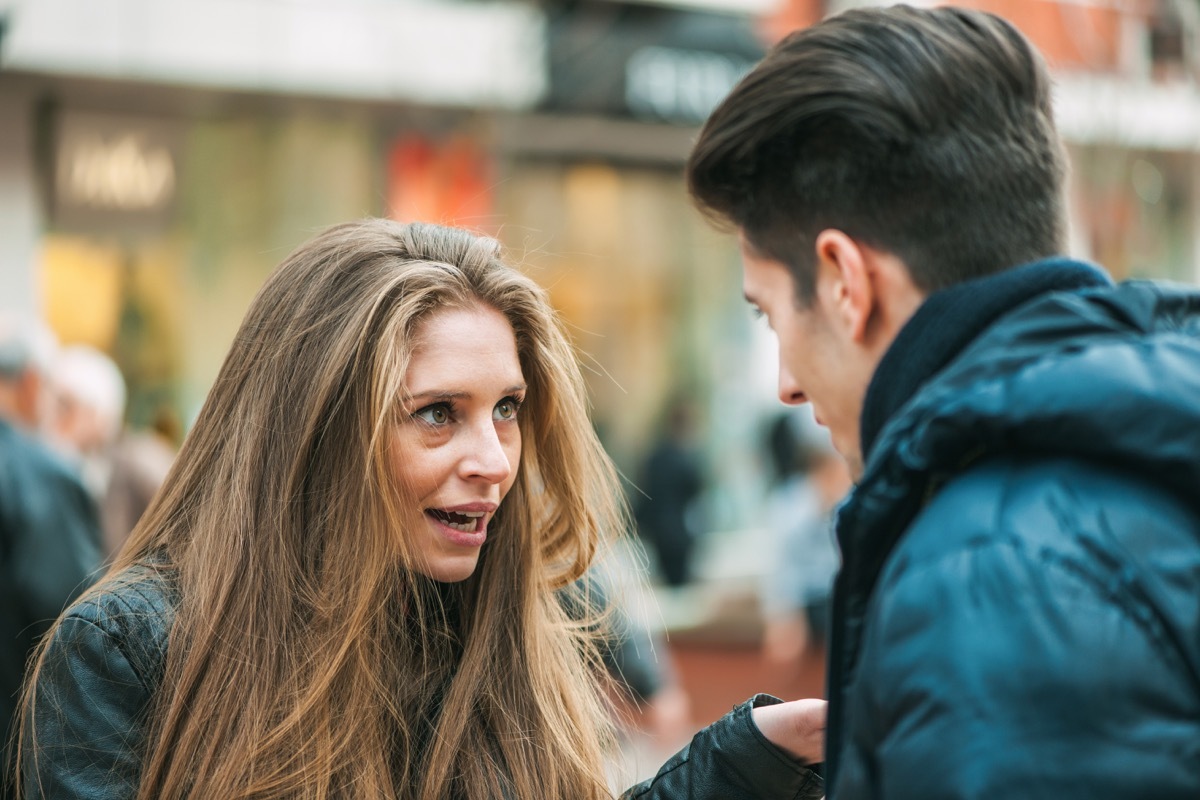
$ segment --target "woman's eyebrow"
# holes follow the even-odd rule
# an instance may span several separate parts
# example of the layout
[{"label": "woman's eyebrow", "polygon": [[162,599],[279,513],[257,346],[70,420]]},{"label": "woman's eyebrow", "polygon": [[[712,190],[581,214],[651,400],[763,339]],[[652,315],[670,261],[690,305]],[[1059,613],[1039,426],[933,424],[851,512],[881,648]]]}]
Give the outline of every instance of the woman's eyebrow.
[{"label": "woman's eyebrow", "polygon": [[[408,395],[413,401],[430,399],[439,400],[469,399],[474,395],[469,391],[458,391],[431,389]],[[523,383],[518,383],[501,390],[499,394],[506,395],[519,393],[527,390],[527,385]]]},{"label": "woman's eyebrow", "polygon": [[408,395],[413,400],[424,400],[429,399],[442,400],[469,399],[472,393],[465,391],[451,391],[434,389],[415,393]]}]

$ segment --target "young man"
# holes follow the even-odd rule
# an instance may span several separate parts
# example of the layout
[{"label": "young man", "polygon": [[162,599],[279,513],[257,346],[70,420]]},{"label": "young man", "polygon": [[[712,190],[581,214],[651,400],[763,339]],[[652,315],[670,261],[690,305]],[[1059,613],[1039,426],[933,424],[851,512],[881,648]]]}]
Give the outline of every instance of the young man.
[{"label": "young man", "polygon": [[809,402],[856,475],[858,485],[838,516],[843,568],[836,582],[830,661],[826,776],[832,798],[1200,798],[1200,322],[1200,293],[1144,282],[1115,285],[1097,267],[1063,258],[1065,156],[1052,119],[1049,77],[1040,56],[1012,26],[994,16],[958,9],[893,8],[851,11],[784,39],[706,122],[687,167],[688,186],[700,206],[740,235],[745,297],[764,313],[780,340],[779,393],[785,404]]}]

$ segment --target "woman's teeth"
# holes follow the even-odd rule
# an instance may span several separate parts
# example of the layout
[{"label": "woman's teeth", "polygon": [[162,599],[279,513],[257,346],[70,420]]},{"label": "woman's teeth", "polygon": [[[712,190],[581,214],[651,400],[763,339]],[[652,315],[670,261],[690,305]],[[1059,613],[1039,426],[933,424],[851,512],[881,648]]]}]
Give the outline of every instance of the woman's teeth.
[{"label": "woman's teeth", "polygon": [[430,513],[449,527],[460,532],[469,533],[476,531],[478,520],[484,516],[484,512],[454,512],[431,509]]}]

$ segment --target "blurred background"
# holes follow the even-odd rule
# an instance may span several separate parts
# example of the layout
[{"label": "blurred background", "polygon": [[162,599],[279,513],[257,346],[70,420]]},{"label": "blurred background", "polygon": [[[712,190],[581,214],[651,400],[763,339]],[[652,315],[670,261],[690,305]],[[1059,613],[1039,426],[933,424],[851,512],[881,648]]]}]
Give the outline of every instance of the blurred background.
[{"label": "blurred background", "polygon": [[[744,306],[734,241],[708,228],[685,196],[680,171],[699,123],[735,82],[784,33],[864,2],[853,0],[341,0],[0,0],[0,309],[41,316],[63,345],[91,348],[115,362],[124,384],[123,425],[175,447],[198,411],[245,308],[269,271],[295,246],[330,223],[371,215],[459,224],[500,238],[518,264],[549,289],[585,358],[597,429],[628,480],[643,547],[618,555],[616,579],[642,569],[649,587],[624,587],[631,623],[650,637],[637,654],[660,674],[645,694],[674,687],[671,703],[646,703],[630,737],[630,768],[641,777],[692,732],[757,689],[793,696],[823,693],[819,606],[836,560],[821,520],[845,485],[839,476],[820,478],[825,444],[802,413],[783,412],[774,397],[775,344]],[[1101,262],[1116,278],[1151,276],[1195,283],[1200,271],[1200,0],[981,0],[961,3],[1007,16],[1043,49],[1056,75],[1059,125],[1069,145],[1072,254]],[[810,520],[771,511],[788,492],[803,492]]]}]

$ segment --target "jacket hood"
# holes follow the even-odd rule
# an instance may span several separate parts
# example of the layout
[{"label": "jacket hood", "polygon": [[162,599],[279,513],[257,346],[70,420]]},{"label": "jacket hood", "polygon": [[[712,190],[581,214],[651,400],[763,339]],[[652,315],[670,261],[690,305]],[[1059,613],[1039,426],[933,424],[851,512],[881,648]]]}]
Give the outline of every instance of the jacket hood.
[{"label": "jacket hood", "polygon": [[1000,454],[1030,454],[1079,458],[1110,464],[1172,489],[1189,504],[1200,507],[1200,357],[1200,291],[1170,284],[1132,281],[1120,285],[1045,295],[1007,314],[970,344],[948,367],[929,381],[885,426],[867,464],[862,481],[842,509],[840,529],[848,569],[858,561],[857,578],[872,580],[887,553],[932,490],[943,480],[978,458]]}]

